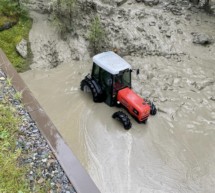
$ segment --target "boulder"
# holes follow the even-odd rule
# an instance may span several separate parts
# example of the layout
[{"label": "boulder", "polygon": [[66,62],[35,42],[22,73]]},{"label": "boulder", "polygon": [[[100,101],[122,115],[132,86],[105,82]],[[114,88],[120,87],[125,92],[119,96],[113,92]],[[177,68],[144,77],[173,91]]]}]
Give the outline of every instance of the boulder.
[{"label": "boulder", "polygon": [[210,38],[210,36],[206,34],[192,33],[193,37],[193,43],[198,44],[205,45],[213,43],[213,40],[211,36]]},{"label": "boulder", "polygon": [[120,6],[127,2],[127,0],[116,0],[117,6]]},{"label": "boulder", "polygon": [[6,30],[11,28],[18,23],[16,22],[18,21],[11,21],[13,22],[9,21],[7,22],[3,23],[5,24],[0,25],[0,31]]},{"label": "boulder", "polygon": [[27,48],[27,41],[24,39],[22,39],[16,46],[16,50],[23,58],[27,58],[27,53],[28,55]]},{"label": "boulder", "polygon": [[153,6],[159,4],[159,0],[143,0],[144,4],[146,5]]},{"label": "boulder", "polygon": [[159,4],[159,0],[137,0],[135,1],[139,3],[140,2],[144,2],[145,5],[153,6]]}]

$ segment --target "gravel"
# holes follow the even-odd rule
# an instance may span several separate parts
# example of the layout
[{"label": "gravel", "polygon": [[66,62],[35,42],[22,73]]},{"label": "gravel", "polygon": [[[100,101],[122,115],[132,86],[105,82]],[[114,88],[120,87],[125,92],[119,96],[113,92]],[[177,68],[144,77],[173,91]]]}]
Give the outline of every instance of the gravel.
[{"label": "gravel", "polygon": [[22,153],[19,162],[23,165],[28,167],[27,179],[29,180],[30,186],[32,192],[36,192],[35,187],[36,184],[43,186],[49,183],[51,188],[48,192],[51,193],[76,193],[75,189],[69,181],[61,166],[54,155],[50,148],[45,139],[40,132],[35,123],[31,118],[28,112],[24,109],[23,105],[16,97],[16,91],[10,83],[3,71],[0,68],[0,101],[7,99],[9,100],[13,107],[15,107],[21,119],[22,123],[19,127],[19,134],[17,138],[17,148],[21,149]]}]

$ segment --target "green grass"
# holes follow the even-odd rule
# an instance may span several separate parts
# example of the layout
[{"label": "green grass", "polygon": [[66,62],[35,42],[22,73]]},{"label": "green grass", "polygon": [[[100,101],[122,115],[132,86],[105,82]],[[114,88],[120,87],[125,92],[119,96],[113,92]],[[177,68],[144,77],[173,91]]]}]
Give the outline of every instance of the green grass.
[{"label": "green grass", "polygon": [[[1,31],[0,34],[0,47],[2,48],[12,64],[14,65],[18,72],[22,72],[28,69],[29,67],[28,61],[27,60],[22,58],[16,51],[16,50],[15,46],[20,42],[22,38],[26,38],[24,39],[28,40],[28,35],[31,28],[32,21],[29,19],[25,17],[20,17],[19,20],[19,22],[13,27],[7,30]],[[1,17],[0,19],[1,21]]]},{"label": "green grass", "polygon": [[14,99],[21,101],[22,97],[22,92],[16,92],[14,96]]},{"label": "green grass", "polygon": [[[30,171],[32,166],[29,164],[20,164],[20,158],[24,159],[29,157],[28,152],[22,151],[21,149],[17,149],[16,145],[16,141],[20,132],[19,127],[22,123],[22,119],[18,114],[17,110],[11,105],[7,96],[4,96],[4,100],[0,101],[0,193],[30,193],[28,192],[37,193],[46,193],[50,191],[51,187],[50,180],[48,179],[44,179],[44,182],[40,183],[38,182],[38,178],[42,176],[40,167],[38,167],[34,173],[36,176],[34,180],[30,182],[26,175]],[[21,99],[21,92],[16,92],[13,97],[13,98]],[[6,80],[8,87],[10,87],[10,79]]]},{"label": "green grass", "polygon": [[16,22],[16,18],[14,17],[9,17],[2,15],[0,15],[0,26],[1,26],[7,22]]},{"label": "green grass", "polygon": [[29,186],[26,180],[25,173],[26,175],[26,168],[24,167],[19,167],[18,163],[17,161],[21,153],[21,150],[17,150],[16,147],[16,141],[15,141],[18,131],[18,125],[20,124],[20,120],[21,119],[16,116],[16,110],[9,105],[0,103],[0,167],[1,165],[0,174],[0,193],[6,193],[13,192],[15,193],[19,191],[24,193],[25,192],[30,192]]},{"label": "green grass", "polygon": [[23,38],[27,40],[28,40],[28,35],[32,25],[32,22],[28,15],[27,11],[24,10],[23,7],[19,7],[17,1],[13,0],[0,0],[0,26],[4,25],[7,22],[14,22],[18,21],[18,23],[11,28],[0,32],[0,48],[2,48],[6,54],[10,61],[17,70],[18,72],[22,72],[27,70],[29,67],[30,60],[28,59],[23,59],[16,51],[16,46],[22,39]]}]

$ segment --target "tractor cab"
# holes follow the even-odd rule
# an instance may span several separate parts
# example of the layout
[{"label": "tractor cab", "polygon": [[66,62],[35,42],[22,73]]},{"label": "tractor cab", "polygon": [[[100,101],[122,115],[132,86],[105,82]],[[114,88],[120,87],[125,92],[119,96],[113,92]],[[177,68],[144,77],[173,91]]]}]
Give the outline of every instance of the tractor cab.
[{"label": "tractor cab", "polygon": [[122,58],[110,50],[109,52],[106,52],[98,54],[93,57],[93,67],[92,71],[91,76],[101,87],[104,93],[104,102],[110,106],[114,106],[116,104],[117,96],[118,91],[122,89],[127,87],[131,88],[131,67],[129,63],[128,63]]}]

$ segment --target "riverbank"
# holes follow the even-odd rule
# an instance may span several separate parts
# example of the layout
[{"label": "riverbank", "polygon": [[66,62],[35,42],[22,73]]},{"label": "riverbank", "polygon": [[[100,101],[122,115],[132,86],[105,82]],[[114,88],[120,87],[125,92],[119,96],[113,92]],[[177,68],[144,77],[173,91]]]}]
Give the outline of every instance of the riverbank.
[{"label": "riverbank", "polygon": [[76,192],[67,177],[51,150],[45,139],[41,134],[35,123],[31,118],[27,111],[24,109],[23,105],[20,101],[22,95],[14,89],[11,83],[11,79],[7,78],[3,71],[0,68],[0,99],[1,115],[4,118],[0,120],[0,162],[1,166],[0,175],[0,191],[7,192],[14,192],[18,191],[23,192],[31,192],[74,193]]}]

